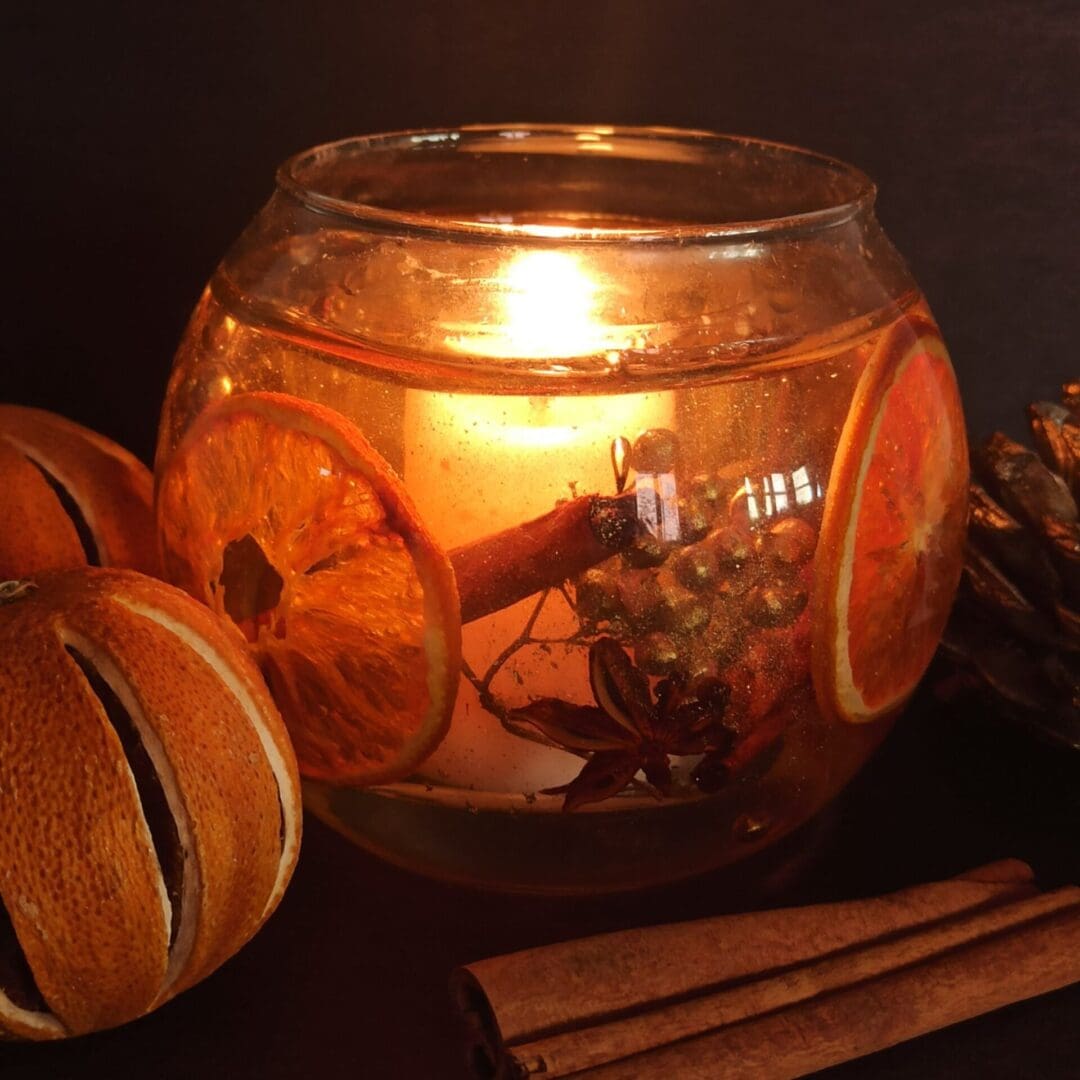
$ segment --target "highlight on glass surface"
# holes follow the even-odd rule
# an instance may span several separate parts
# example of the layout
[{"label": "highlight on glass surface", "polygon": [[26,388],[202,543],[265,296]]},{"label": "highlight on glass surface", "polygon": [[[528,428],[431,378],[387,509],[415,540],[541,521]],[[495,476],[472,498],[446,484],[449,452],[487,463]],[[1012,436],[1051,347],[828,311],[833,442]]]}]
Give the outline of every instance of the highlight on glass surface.
[{"label": "highlight on glass surface", "polygon": [[831,800],[880,742],[931,659],[959,578],[968,471],[963,421],[949,359],[926,303],[873,215],[874,186],[857,169],[815,154],[756,140],[664,129],[534,127],[377,135],[319,147],[285,162],[272,197],[213,274],[176,355],[158,445],[158,522],[168,576],[241,626],[292,731],[310,809],[365,847],[423,873],[500,888],[554,892],[620,889],[665,881],[744,858],[790,832]]}]

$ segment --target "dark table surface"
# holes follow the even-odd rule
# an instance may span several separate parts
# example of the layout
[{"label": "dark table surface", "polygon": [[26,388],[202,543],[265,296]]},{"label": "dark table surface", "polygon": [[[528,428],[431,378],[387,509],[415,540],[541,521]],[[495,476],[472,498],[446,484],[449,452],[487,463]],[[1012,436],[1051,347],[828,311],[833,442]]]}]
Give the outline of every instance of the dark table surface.
[{"label": "dark table surface", "polygon": [[[115,1077],[192,1078],[464,1078],[460,1038],[446,988],[454,966],[497,953],[610,929],[703,916],[746,904],[720,872],[647,893],[588,899],[549,899],[493,895],[435,883],[385,865],[309,818],[299,868],[281,907],[258,937],[222,970],[157,1013],[122,1029],[60,1044],[0,1046],[0,1075],[6,1080]],[[997,857],[1017,856],[1032,862],[1043,885],[1080,881],[1080,756],[1042,747],[997,722],[980,706],[942,706],[925,688],[879,752],[820,823],[803,835],[816,852],[799,878],[767,902],[776,905],[873,894],[922,880],[941,878]],[[1080,985],[1006,1009],[820,1074],[833,1080],[1075,1078],[1080,1067]]]}]

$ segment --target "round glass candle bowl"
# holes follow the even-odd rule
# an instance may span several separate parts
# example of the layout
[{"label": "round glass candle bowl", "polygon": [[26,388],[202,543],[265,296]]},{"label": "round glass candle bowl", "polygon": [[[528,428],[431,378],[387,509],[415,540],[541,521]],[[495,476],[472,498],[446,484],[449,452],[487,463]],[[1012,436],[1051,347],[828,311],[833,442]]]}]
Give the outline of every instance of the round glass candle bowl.
[{"label": "round glass candle bowl", "polygon": [[236,623],[247,638],[285,715],[302,761],[308,808],[369,850],[428,875],[495,888],[558,893],[623,889],[662,882],[739,860],[790,833],[835,795],[879,743],[931,659],[958,581],[966,510],[967,456],[962,416],[949,359],[922,296],[873,215],[874,186],[856,169],[809,152],[748,139],[670,130],[533,126],[394,134],[347,140],[298,155],[280,169],[274,194],[218,268],[195,311],[176,357],[161,424],[157,466],[159,527],[169,576]]}]

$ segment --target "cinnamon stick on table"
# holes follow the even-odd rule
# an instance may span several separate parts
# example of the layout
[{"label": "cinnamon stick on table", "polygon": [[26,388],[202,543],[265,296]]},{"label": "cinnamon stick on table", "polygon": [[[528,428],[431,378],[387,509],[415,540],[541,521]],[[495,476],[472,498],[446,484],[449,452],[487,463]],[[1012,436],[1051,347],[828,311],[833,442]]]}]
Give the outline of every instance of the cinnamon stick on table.
[{"label": "cinnamon stick on table", "polygon": [[[604,935],[480,962],[455,975],[455,994],[472,1030],[471,1060],[476,1077],[580,1074],[583,1080],[624,1077],[797,1076],[1080,978],[1080,889],[1036,896],[1029,867],[1009,859],[949,881],[915,887],[883,898],[734,916]],[[860,1017],[856,989],[866,988],[873,1009],[893,1018]],[[733,1058],[754,1063],[752,1068],[734,1072]],[[933,987],[953,985],[959,1002]],[[1006,957],[1000,972],[989,970]]]},{"label": "cinnamon stick on table", "polygon": [[602,1018],[703,991],[737,979],[803,962],[874,938],[965,911],[1030,895],[1034,890],[1031,868],[1016,860],[1004,860],[949,881],[924,884],[885,896],[824,905],[731,915],[603,934],[481,961],[454,973],[453,988],[461,1009],[480,1009],[497,1020],[501,1040],[508,1043],[526,1042],[552,1030],[597,1022]]},{"label": "cinnamon stick on table", "polygon": [[[871,979],[894,975],[913,964],[940,962],[948,951],[1068,908],[1080,913],[1080,889],[1072,888],[977,912],[964,919],[951,918],[886,941],[842,953],[769,977],[765,977],[650,1012],[646,1026],[638,1016],[545,1039],[515,1048],[513,1057],[552,1078],[611,1062],[613,1049],[621,1060],[634,1055],[638,1067],[642,1053],[684,1039],[703,1035],[839,990],[845,990]],[[925,1021],[912,1014],[895,1025],[911,1024],[895,1041],[942,1026],[923,1010]],[[758,1053],[769,1057],[758,1064],[783,1072],[780,1062],[785,1050],[765,1043]],[[642,1073],[614,1066],[596,1071],[599,1077],[638,1077]],[[692,1059],[684,1046],[673,1053],[665,1049],[664,1056],[685,1064]],[[700,1047],[693,1052],[704,1062],[716,1060],[717,1048],[710,1043],[707,1058]],[[861,1033],[837,1031],[831,1039],[836,1045]],[[742,1049],[751,1039],[744,1029],[735,1043]],[[683,1071],[672,1074],[687,1077],[695,1074]],[[958,983],[967,973],[961,971],[957,976]],[[853,1019],[857,1027],[862,1019],[857,1015]]]},{"label": "cinnamon stick on table", "polygon": [[880,977],[813,998],[803,1004],[716,1029],[693,1039],[579,1073],[580,1080],[639,1080],[643,1077],[670,1076],[685,1080],[786,1080],[844,1062],[1019,1001],[1061,988],[1080,979],[1080,905],[1073,904],[1043,918],[1032,918],[1000,934],[991,934],[906,967],[891,970]]}]

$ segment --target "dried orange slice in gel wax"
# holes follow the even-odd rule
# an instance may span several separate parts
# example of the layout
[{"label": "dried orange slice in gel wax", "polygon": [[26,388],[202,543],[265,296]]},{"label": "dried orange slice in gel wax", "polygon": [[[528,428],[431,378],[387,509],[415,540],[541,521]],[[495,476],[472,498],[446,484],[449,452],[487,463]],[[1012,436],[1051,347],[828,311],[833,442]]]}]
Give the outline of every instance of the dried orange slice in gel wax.
[{"label": "dried orange slice in gel wax", "polygon": [[454,576],[447,557],[430,536],[393,471],[351,422],[332,410],[284,394],[255,392],[234,395],[199,416],[158,478],[157,515],[166,572],[172,581],[236,624],[245,635],[287,723],[304,775],[360,785],[403,778],[436,747],[448,727],[460,674],[460,617]]},{"label": "dried orange slice in gel wax", "polygon": [[817,699],[824,712],[851,722],[871,721],[895,711],[909,696],[931,660],[943,630],[960,576],[967,509],[968,457],[962,409],[947,352],[935,326],[921,317],[910,317],[887,330],[861,376],[841,437],[828,488],[816,559],[813,610],[812,668]]}]

